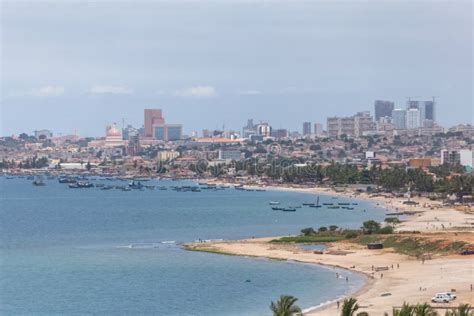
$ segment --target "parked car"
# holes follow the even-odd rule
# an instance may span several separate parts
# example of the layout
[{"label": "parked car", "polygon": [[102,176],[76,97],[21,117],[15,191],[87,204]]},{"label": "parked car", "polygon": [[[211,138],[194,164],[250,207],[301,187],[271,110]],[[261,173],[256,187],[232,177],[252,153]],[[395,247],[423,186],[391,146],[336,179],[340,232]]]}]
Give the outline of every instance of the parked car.
[{"label": "parked car", "polygon": [[443,294],[439,293],[440,294],[437,294],[433,297],[432,297],[431,301],[434,303],[448,303],[453,300],[451,296],[447,295],[444,292]]},{"label": "parked car", "polygon": [[452,299],[450,300],[455,300],[457,297],[455,293],[449,292],[445,292],[441,293],[437,293],[436,296],[439,295],[445,295],[450,297]]}]

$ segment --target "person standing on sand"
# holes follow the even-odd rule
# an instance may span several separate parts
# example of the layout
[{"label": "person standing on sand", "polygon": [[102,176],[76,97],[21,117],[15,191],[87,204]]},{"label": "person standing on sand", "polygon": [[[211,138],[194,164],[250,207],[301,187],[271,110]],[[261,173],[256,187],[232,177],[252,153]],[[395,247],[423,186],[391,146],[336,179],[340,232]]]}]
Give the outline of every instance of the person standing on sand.
[{"label": "person standing on sand", "polygon": [[338,310],[340,306],[340,302],[338,301],[336,302],[337,306],[337,308]]}]

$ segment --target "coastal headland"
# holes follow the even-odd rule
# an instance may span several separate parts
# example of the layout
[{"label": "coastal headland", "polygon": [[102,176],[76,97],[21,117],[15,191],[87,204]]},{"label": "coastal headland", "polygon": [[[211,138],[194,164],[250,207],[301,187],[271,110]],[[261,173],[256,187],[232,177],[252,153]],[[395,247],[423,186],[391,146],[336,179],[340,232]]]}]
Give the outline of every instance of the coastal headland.
[{"label": "coastal headland", "polygon": [[[401,306],[404,302],[413,304],[426,302],[439,309],[443,315],[445,309],[463,303],[474,305],[474,293],[472,287],[474,283],[474,265],[471,255],[460,255],[461,250],[474,245],[474,214],[472,209],[446,206],[426,198],[416,197],[411,199],[416,205],[404,205],[405,198],[378,196],[346,190],[336,192],[327,188],[306,188],[266,187],[266,189],[285,190],[292,190],[317,194],[328,194],[369,200],[382,208],[387,208],[395,213],[406,214],[403,221],[395,225],[395,232],[387,236],[372,236],[366,239],[380,238],[381,242],[390,240],[393,245],[377,250],[369,250],[366,244],[360,240],[341,240],[324,244],[327,248],[323,251],[311,251],[303,249],[298,243],[278,241],[279,237],[258,238],[244,240],[186,244],[186,249],[224,254],[275,259],[317,264],[342,268],[365,275],[367,281],[364,287],[352,296],[358,299],[360,310],[367,312],[371,315],[382,315],[386,312],[391,314],[393,307]],[[307,309],[304,315],[335,315],[339,313],[336,301]],[[431,299],[436,293],[455,291],[457,300],[447,304],[431,303]],[[411,248],[413,243],[417,247],[425,248],[422,253]],[[335,273],[335,278],[345,278]]]}]

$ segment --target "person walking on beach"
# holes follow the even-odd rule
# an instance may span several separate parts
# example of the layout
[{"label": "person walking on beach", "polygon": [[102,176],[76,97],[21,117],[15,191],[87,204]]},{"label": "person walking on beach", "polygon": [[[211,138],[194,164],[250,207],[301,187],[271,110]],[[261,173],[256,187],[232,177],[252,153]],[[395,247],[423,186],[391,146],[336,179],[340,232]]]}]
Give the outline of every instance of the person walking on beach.
[{"label": "person walking on beach", "polygon": [[337,306],[337,308],[338,310],[340,306],[340,302],[338,301],[336,302]]},{"label": "person walking on beach", "polygon": [[383,279],[383,273],[381,273],[381,279]]}]

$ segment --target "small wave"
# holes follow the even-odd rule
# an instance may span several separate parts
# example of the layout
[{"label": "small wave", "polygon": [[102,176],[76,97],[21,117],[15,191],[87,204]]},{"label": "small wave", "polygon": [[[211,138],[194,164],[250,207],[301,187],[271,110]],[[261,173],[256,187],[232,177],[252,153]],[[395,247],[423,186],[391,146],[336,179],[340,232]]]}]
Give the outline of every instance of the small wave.
[{"label": "small wave", "polygon": [[128,249],[151,249],[158,248],[160,244],[158,243],[133,243],[135,244],[131,244],[123,246],[117,246],[117,248]]},{"label": "small wave", "polygon": [[116,248],[127,249],[153,249],[161,247],[163,245],[171,245],[176,244],[176,241],[159,241],[161,242],[143,243],[133,243],[126,245],[121,245],[116,247]]},{"label": "small wave", "polygon": [[315,306],[313,306],[303,310],[302,311],[303,314],[308,313],[335,303],[345,298],[345,296],[342,296],[335,299],[326,301]]}]

